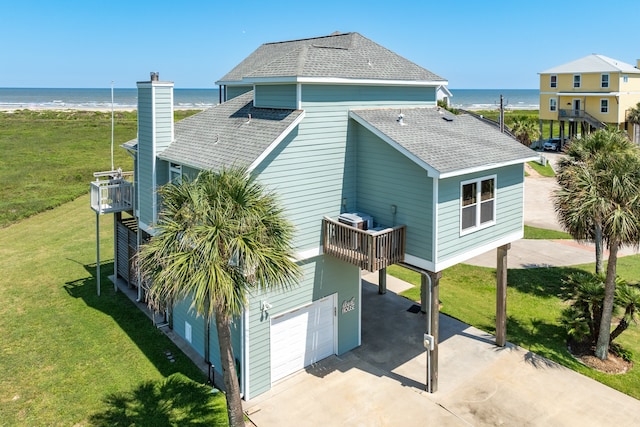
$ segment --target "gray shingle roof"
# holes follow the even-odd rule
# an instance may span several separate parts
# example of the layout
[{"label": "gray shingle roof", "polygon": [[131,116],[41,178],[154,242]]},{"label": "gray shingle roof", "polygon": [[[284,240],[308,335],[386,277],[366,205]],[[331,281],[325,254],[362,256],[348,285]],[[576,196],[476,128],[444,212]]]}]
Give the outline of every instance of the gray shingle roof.
[{"label": "gray shingle roof", "polygon": [[440,82],[446,84],[446,80],[385,48],[357,33],[345,33],[322,37],[265,44],[261,46],[221,79],[218,83],[223,84],[234,82],[247,81],[254,79],[283,77],[294,78],[330,78]]},{"label": "gray shingle roof", "polygon": [[[520,163],[539,157],[537,153],[507,135],[502,133],[495,127],[467,114],[453,115],[440,108],[428,108],[351,110],[351,117],[377,133],[381,134],[423,162],[438,175],[453,175],[473,170],[484,170],[500,165]],[[403,114],[402,125],[398,120],[399,114]]]},{"label": "gray shingle roof", "polygon": [[258,108],[253,107],[253,90],[235,98],[175,123],[175,140],[158,157],[165,160],[198,168],[218,170],[225,166],[250,166],[277,139],[286,131],[303,112],[299,110]]}]

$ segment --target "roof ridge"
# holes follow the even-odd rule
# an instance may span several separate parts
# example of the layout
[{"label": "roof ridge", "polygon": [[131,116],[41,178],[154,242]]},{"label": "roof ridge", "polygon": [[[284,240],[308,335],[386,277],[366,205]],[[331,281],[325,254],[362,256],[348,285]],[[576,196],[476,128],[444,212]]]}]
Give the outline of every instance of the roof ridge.
[{"label": "roof ridge", "polygon": [[269,42],[262,44],[265,45],[273,45],[291,43],[309,41],[313,40],[317,40],[343,36],[354,34],[353,32],[341,33],[334,32],[334,33],[324,36],[311,37],[307,38],[287,40],[283,41]]}]

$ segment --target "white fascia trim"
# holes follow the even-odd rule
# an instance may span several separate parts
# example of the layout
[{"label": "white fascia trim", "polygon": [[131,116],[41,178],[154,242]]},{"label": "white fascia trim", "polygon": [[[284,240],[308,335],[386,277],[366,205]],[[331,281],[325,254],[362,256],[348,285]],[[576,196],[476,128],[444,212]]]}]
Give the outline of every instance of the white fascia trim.
[{"label": "white fascia trim", "polygon": [[296,86],[296,109],[301,110],[302,108],[302,84],[298,83]]},{"label": "white fascia trim", "polygon": [[323,246],[319,246],[319,247],[299,252],[296,252],[294,256],[296,261],[302,261],[316,257],[324,254]]},{"label": "white fascia trim", "polygon": [[570,96],[574,97],[583,96],[619,96],[621,92],[610,92],[605,91],[601,92],[558,92],[557,95],[560,96]]},{"label": "white fascia trim", "polygon": [[438,89],[436,90],[441,90],[449,97],[453,97],[453,95],[446,86],[449,83],[444,83],[446,84],[442,84],[436,88]]},{"label": "white fascia trim", "polygon": [[523,229],[521,231],[505,236],[498,240],[490,242],[484,245],[465,252],[454,257],[435,264],[436,272],[440,271],[457,264],[462,263],[474,257],[489,251],[523,238],[524,234]]},{"label": "white fascia trim", "polygon": [[305,115],[304,109],[299,116],[268,146],[254,162],[249,166],[248,171],[251,172],[273,151],[296,126],[304,119]]},{"label": "white fascia trim", "polygon": [[240,81],[228,82],[215,82],[220,85],[229,84],[243,85],[260,84],[300,83],[311,84],[338,84],[361,85],[380,85],[403,86],[413,86],[436,87],[449,85],[447,80],[435,80],[431,81],[423,80],[395,80],[373,79],[344,78],[332,77],[310,77],[288,76],[280,77],[258,77],[244,78]]},{"label": "white fascia trim", "polygon": [[137,87],[142,88],[150,88],[156,86],[164,86],[162,87],[174,86],[174,82],[168,81],[156,81],[150,82],[152,81],[148,81],[144,82],[137,82]]},{"label": "white fascia trim", "polygon": [[361,125],[394,148],[419,166],[427,171],[429,177],[439,177],[440,172],[435,169],[400,145],[395,141],[369,123],[352,111],[349,112],[349,117],[353,119]]},{"label": "white fascia trim", "polygon": [[513,165],[518,164],[522,164],[531,161],[535,161],[539,159],[539,154],[528,157],[514,160],[491,164],[487,164],[471,168],[442,173],[437,176],[441,179],[448,178],[478,172],[490,170]]}]

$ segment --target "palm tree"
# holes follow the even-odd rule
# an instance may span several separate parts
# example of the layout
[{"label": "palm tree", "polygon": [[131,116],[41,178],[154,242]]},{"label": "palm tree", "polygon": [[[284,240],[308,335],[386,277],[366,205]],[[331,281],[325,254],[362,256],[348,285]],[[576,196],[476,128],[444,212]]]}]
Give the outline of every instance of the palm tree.
[{"label": "palm tree", "polygon": [[617,284],[615,302],[617,306],[619,306],[624,309],[623,315],[616,328],[611,333],[610,342],[611,342],[627,329],[631,323],[637,323],[640,312],[640,287],[636,284],[629,284],[625,282]]},{"label": "palm tree", "polygon": [[[573,140],[565,150],[567,156],[561,159],[557,177],[560,189],[555,195],[556,210],[562,223],[570,234],[578,241],[591,241],[595,242],[596,267],[596,274],[603,274],[603,254],[602,213],[606,206],[605,201],[598,198],[600,172],[607,169],[610,161],[609,156],[619,152],[635,151],[635,147],[628,141],[623,132],[611,128],[597,131],[581,139]],[[592,201],[585,206],[585,200]]]},{"label": "palm tree", "polygon": [[[139,267],[149,285],[148,296],[149,305],[155,308],[190,296],[195,313],[204,316],[207,325],[214,321],[217,329],[230,426],[244,426],[240,392],[231,341],[231,320],[243,311],[248,293],[257,290],[288,288],[298,282],[300,269],[293,259],[291,244],[293,229],[291,224],[286,220],[274,194],[266,191],[264,187],[251,178],[245,169],[232,168],[218,172],[203,171],[193,180],[184,179],[182,183],[166,185],[159,190],[163,206],[157,226],[157,234],[141,247],[138,256]],[[208,360],[208,344],[205,353]]]},{"label": "palm tree", "polygon": [[607,244],[610,252],[607,265],[605,280],[605,293],[595,355],[601,359],[607,359],[609,345],[616,284],[617,252],[622,245],[637,245],[640,241],[640,155],[637,149],[622,132],[614,129],[603,129],[595,132],[580,140],[573,141],[568,148],[566,160],[561,162],[558,178],[560,188],[554,195],[555,206],[561,222],[569,233],[578,240],[599,240]]},{"label": "palm tree", "polygon": [[534,120],[524,116],[520,116],[514,118],[511,124],[511,132],[521,143],[527,147],[531,145],[533,141],[539,139],[540,133],[538,126]]}]

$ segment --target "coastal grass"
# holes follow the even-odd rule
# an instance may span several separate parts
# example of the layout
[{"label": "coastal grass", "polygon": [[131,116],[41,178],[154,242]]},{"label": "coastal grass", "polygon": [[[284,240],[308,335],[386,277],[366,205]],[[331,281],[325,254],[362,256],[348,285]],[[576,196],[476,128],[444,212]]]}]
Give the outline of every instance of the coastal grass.
[{"label": "coastal grass", "polygon": [[[0,148],[2,152],[0,167],[0,229],[19,220],[70,201],[89,191],[89,184],[93,179],[93,172],[111,170],[111,112],[34,110],[19,110],[11,112],[0,112]],[[136,137],[137,129],[137,115],[135,111],[125,112],[119,111],[114,113],[114,166],[127,171],[133,168],[132,158],[119,145]],[[175,119],[181,119],[198,111],[175,111]]]},{"label": "coastal grass", "polygon": [[[594,264],[576,266],[533,269],[508,269],[507,304],[508,308],[507,337],[509,341],[640,400],[640,369],[637,365],[640,360],[640,327],[633,325],[615,341],[632,352],[635,365],[630,371],[622,375],[605,374],[580,364],[568,351],[566,342],[567,336],[559,321],[561,311],[564,307],[562,281],[571,273],[579,271],[594,272]],[[464,264],[459,264],[444,270],[440,283],[440,298],[442,305],[442,312],[489,333],[495,334],[496,269],[479,267]],[[420,274],[398,266],[390,266],[387,272],[415,286],[401,294],[414,301],[420,301]],[[618,262],[618,273],[620,277],[636,281],[640,273],[640,254],[621,258]]]},{"label": "coastal grass", "polygon": [[524,239],[554,240],[559,239],[572,239],[572,236],[568,233],[560,231],[540,228],[524,225]]},{"label": "coastal grass", "polygon": [[555,172],[549,163],[545,164],[544,166],[537,162],[533,161],[527,163],[539,174],[544,177],[555,177]]},{"label": "coastal grass", "polygon": [[[103,259],[101,271],[102,291],[99,297],[96,292],[95,261],[96,252],[95,215],[89,208],[89,198],[86,194],[76,200],[0,229],[0,356],[0,401],[1,425],[227,425],[226,403],[222,394],[213,395],[204,375],[151,321],[136,305],[121,293],[115,293],[108,278],[113,269],[112,260]],[[110,215],[100,217],[102,254],[113,254],[113,221]],[[167,350],[175,357],[174,363],[167,358]]]}]

